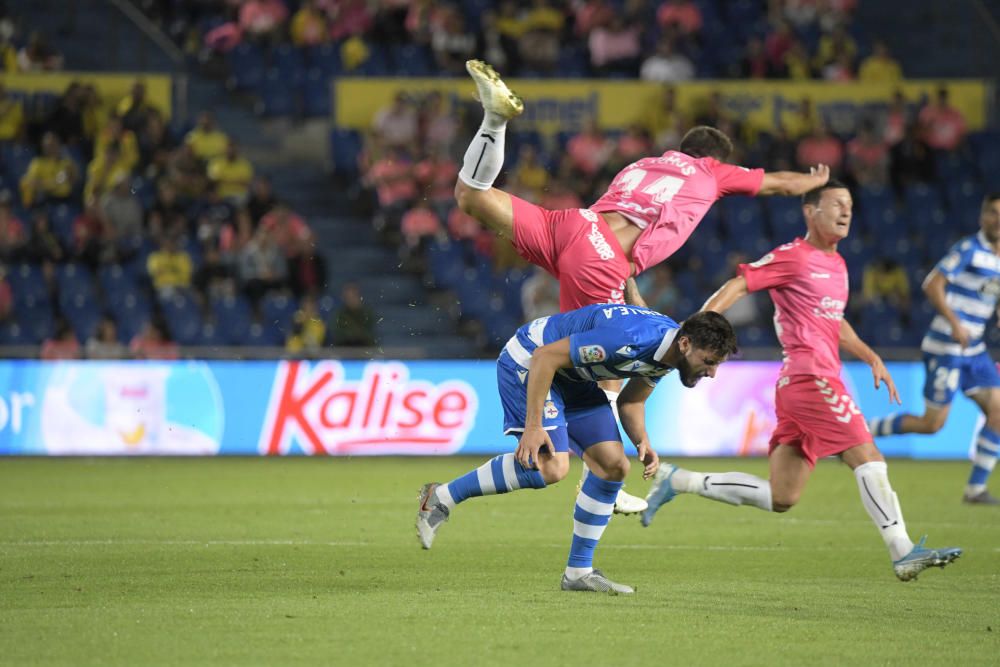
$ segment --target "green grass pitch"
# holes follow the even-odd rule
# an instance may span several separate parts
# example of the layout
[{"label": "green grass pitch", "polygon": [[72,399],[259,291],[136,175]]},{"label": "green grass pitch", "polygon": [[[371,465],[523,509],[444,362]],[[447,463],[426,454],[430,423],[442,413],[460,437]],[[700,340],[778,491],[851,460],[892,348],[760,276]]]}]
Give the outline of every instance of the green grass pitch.
[{"label": "green grass pitch", "polygon": [[[643,529],[635,517],[614,517],[598,550],[596,564],[613,578],[638,588],[629,598],[558,590],[567,552],[578,464],[566,481],[552,488],[470,501],[457,509],[430,552],[419,549],[413,526],[417,491],[423,481],[447,480],[480,464],[480,459],[394,459],[0,460],[0,665],[95,665],[220,664],[401,665],[995,665],[1000,663],[1000,510],[958,503],[969,464],[891,461],[890,473],[914,539],[927,531],[932,545],[960,545],[967,554],[946,569],[926,571],[915,583],[895,580],[885,549],[860,504],[855,480],[846,467],[831,461],[821,462],[799,506],[783,517],[686,496],[663,508],[651,528]],[[766,475],[766,461],[700,460],[688,464],[702,470],[739,469]],[[643,496],[647,488],[634,466],[628,489]]]}]

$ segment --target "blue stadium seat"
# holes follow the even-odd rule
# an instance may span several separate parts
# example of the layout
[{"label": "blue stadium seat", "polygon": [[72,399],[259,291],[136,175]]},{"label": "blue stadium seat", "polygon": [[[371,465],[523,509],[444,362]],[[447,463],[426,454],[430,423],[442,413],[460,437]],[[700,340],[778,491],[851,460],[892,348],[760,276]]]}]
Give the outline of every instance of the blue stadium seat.
[{"label": "blue stadium seat", "polygon": [[119,294],[117,299],[108,299],[108,305],[114,317],[121,341],[129,341],[144,328],[151,318],[151,307],[145,295],[140,290],[130,290]]},{"label": "blue stadium seat", "polygon": [[51,208],[49,212],[49,217],[50,227],[63,245],[68,247],[73,244],[73,224],[76,218],[79,214],[79,210],[75,206],[68,204],[60,204]]},{"label": "blue stadium seat", "polygon": [[134,275],[120,264],[101,265],[98,271],[99,284],[107,297],[112,298],[119,295],[123,292],[137,289],[136,279]]},{"label": "blue stadium seat", "polygon": [[14,266],[8,273],[8,279],[10,280],[16,304],[19,298],[30,297],[37,299],[47,299],[47,289],[41,269],[38,265],[24,263]]},{"label": "blue stadium seat", "polygon": [[232,87],[238,90],[251,90],[257,87],[261,81],[265,69],[263,55],[256,45],[245,42],[239,44],[226,55],[230,71],[230,82]]},{"label": "blue stadium seat", "polygon": [[240,344],[249,329],[252,322],[250,303],[242,296],[231,296],[214,299],[211,304],[216,324],[224,340],[231,344]]},{"label": "blue stadium seat", "polygon": [[319,68],[313,68],[308,71],[305,80],[303,90],[303,104],[305,116],[322,117],[329,116],[331,112],[331,83],[326,74]]},{"label": "blue stadium seat", "polygon": [[181,345],[189,345],[194,344],[200,339],[201,325],[201,315],[198,304],[191,295],[179,292],[174,294],[169,298],[161,300],[160,307],[172,338]]},{"label": "blue stadium seat", "polygon": [[788,197],[773,197],[768,199],[767,206],[771,228],[774,240],[778,243],[787,242],[802,234],[804,229],[804,221],[801,210],[801,203],[798,198]]},{"label": "blue stadium seat", "polygon": [[6,142],[0,145],[0,157],[5,175],[13,183],[17,183],[27,170],[31,161],[35,156],[34,150],[29,146],[17,143]]},{"label": "blue stadium seat", "polygon": [[307,50],[306,55],[306,59],[311,67],[319,68],[328,78],[336,77],[341,74],[342,67],[340,55],[340,45],[335,43],[327,43]]},{"label": "blue stadium seat", "polygon": [[261,115],[268,117],[285,116],[292,115],[296,108],[296,92],[293,84],[286,77],[284,72],[275,68],[270,68],[266,73],[257,90],[259,100],[258,111]]},{"label": "blue stadium seat", "polygon": [[218,347],[225,346],[227,343],[216,325],[212,322],[203,322],[199,332],[198,338],[194,344],[207,347]]},{"label": "blue stadium seat", "polygon": [[760,200],[753,197],[743,196],[732,196],[721,199],[722,219],[729,238],[747,239],[758,238],[766,234],[763,212]]},{"label": "blue stadium seat", "polygon": [[357,159],[362,147],[361,137],[357,131],[349,129],[334,129],[331,133],[330,138],[331,154],[335,169],[340,174],[350,177],[356,176],[358,170]]},{"label": "blue stadium seat", "polygon": [[297,308],[297,304],[294,298],[284,293],[269,293],[261,300],[261,318],[263,323],[286,333],[290,330],[292,320]]},{"label": "blue stadium seat", "polygon": [[393,74],[401,76],[420,77],[429,77],[433,75],[435,70],[433,56],[427,47],[415,44],[403,44],[401,45],[394,45],[390,48],[393,67]]},{"label": "blue stadium seat", "polygon": [[96,332],[101,316],[96,304],[92,299],[88,299],[84,294],[77,294],[70,298],[61,298],[61,311],[71,326],[77,338],[82,342],[93,336]]},{"label": "blue stadium seat", "polygon": [[240,345],[259,347],[271,347],[284,345],[286,336],[274,327],[265,325],[258,323],[252,323],[243,333],[239,341]]},{"label": "blue stadium seat", "polygon": [[61,297],[72,298],[78,295],[91,299],[95,299],[95,293],[93,277],[89,269],[82,265],[72,263],[58,265],[56,272],[56,281]]}]

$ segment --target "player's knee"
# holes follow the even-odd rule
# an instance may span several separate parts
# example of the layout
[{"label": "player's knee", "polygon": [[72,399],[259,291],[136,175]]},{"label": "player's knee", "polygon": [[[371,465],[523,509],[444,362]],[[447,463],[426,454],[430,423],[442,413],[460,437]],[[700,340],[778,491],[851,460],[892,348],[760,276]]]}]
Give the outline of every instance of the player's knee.
[{"label": "player's knee", "polygon": [[459,209],[465,213],[474,216],[476,209],[476,204],[481,191],[476,190],[468,186],[460,180],[457,180],[454,192],[454,196]]},{"label": "player's knee", "polygon": [[919,422],[917,432],[923,434],[935,434],[943,428],[946,420],[944,417],[932,416],[934,417],[926,417]]},{"label": "player's knee", "polygon": [[796,505],[799,499],[799,494],[792,492],[785,492],[783,493],[772,495],[772,511],[779,513],[783,513],[787,512]]},{"label": "player's knee", "polygon": [[628,475],[630,468],[630,462],[624,455],[607,465],[603,466],[604,478],[610,481],[623,481]]},{"label": "player's knee", "polygon": [[567,457],[555,457],[539,466],[542,477],[547,485],[555,484],[565,478],[568,474],[570,465]]}]

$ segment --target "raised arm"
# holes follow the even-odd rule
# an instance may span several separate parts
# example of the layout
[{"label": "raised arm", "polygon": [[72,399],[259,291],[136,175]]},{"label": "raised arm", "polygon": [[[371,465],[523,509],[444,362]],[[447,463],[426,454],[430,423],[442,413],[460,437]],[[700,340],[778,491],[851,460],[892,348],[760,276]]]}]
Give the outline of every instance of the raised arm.
[{"label": "raised arm", "polygon": [[716,312],[722,314],[738,301],[749,293],[746,279],[742,276],[737,276],[728,281],[707,300],[700,310]]},{"label": "raised arm", "polygon": [[946,288],[948,281],[946,276],[935,269],[930,272],[924,281],[922,288],[928,299],[935,308],[950,324],[952,331],[952,337],[963,348],[967,347],[969,342],[969,336],[960,320],[948,304],[946,297]]},{"label": "raised arm", "polygon": [[644,465],[643,478],[647,479],[656,473],[659,464],[658,457],[651,445],[645,424],[645,403],[653,390],[652,386],[640,378],[634,378],[629,380],[618,397],[617,402],[619,419],[630,440],[635,444],[639,459]]},{"label": "raised arm", "polygon": [[771,172],[765,173],[758,195],[763,196],[798,196],[826,184],[830,176],[830,171],[827,165],[821,164],[816,167],[811,167],[809,174],[787,171]]},{"label": "raised arm", "polygon": [[879,355],[858,336],[856,332],[846,319],[841,319],[839,334],[840,347],[867,364],[871,367],[874,381],[874,385],[877,390],[883,381],[887,385],[891,402],[902,404],[893,380]]}]

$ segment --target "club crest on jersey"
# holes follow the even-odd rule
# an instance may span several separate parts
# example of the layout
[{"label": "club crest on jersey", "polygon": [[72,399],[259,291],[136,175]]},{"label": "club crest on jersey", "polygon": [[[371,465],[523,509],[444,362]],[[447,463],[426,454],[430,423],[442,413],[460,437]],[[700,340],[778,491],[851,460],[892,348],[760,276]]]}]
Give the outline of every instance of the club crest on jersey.
[{"label": "club crest on jersey", "polygon": [[557,407],[553,401],[550,400],[545,402],[544,409],[543,408],[544,417],[548,419],[554,419],[558,417],[559,411]]},{"label": "club crest on jersey", "polygon": [[606,352],[602,346],[598,345],[586,345],[578,348],[579,357],[582,363],[599,363],[605,361],[607,357]]}]

